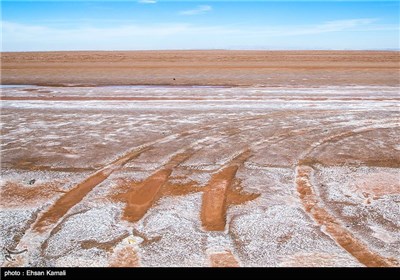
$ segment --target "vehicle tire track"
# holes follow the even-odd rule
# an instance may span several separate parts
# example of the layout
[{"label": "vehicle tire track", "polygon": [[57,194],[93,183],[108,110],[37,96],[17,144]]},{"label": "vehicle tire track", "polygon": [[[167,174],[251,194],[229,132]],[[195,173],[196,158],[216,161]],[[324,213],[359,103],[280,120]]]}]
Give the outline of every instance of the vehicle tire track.
[{"label": "vehicle tire track", "polygon": [[[39,232],[45,231],[45,228],[57,223],[69,210],[81,201],[90,192],[98,185],[108,178],[113,172],[120,169],[128,162],[156,144],[174,140],[179,136],[186,137],[210,129],[210,125],[206,125],[200,128],[193,129],[180,133],[173,134],[151,142],[146,143],[135,148],[124,155],[116,159],[112,163],[96,172],[88,177],[65,194],[60,198],[46,211],[42,214],[33,226],[33,230]],[[172,171],[172,168],[167,168],[152,175],[145,183],[146,187],[143,186],[143,190],[151,191],[145,195],[149,197],[146,200],[148,205],[142,208],[151,207],[153,201],[160,188],[167,180]],[[178,155],[168,164],[172,164],[175,160],[180,158],[180,155]],[[210,130],[218,129],[218,126],[216,126]],[[180,160],[182,161],[186,160],[189,156]],[[148,210],[141,210],[144,211],[143,215]],[[133,205],[138,204],[133,201]],[[159,182],[163,183],[160,185]]]},{"label": "vehicle tire track", "polygon": [[258,194],[244,194],[240,193],[235,195],[229,195],[232,191],[232,185],[238,169],[251,155],[250,149],[243,151],[218,172],[214,174],[204,189],[202,200],[201,212],[200,216],[203,228],[208,231],[224,231],[226,224],[226,212],[230,204],[234,204],[243,203],[247,201],[252,200],[258,197]]},{"label": "vehicle tire track", "polygon": [[[321,128],[305,127],[306,128],[294,129],[287,132],[282,132],[275,134],[267,139],[262,140],[254,143],[251,146],[253,150],[258,151],[264,149],[267,145],[276,144],[291,138],[292,137],[298,137],[299,135],[303,135],[321,131]],[[338,140],[342,137],[352,136],[351,133],[362,133],[370,130],[366,130],[358,131],[359,127],[354,130],[350,131],[346,131],[342,133],[336,134],[333,136],[328,136],[325,140],[316,142],[311,145],[310,149],[303,152],[300,158],[304,158],[306,155],[310,154],[313,149],[327,142],[331,141]],[[330,130],[335,129],[342,129],[344,128],[338,125],[347,123],[345,122],[333,123],[335,127],[330,126],[329,128]],[[373,125],[378,125],[394,119],[384,119],[386,120],[381,120]],[[371,127],[371,130],[376,129],[376,127]],[[325,125],[331,125],[330,123]],[[389,128],[393,126],[388,126]]]},{"label": "vehicle tire track", "polygon": [[[301,164],[307,164],[312,160],[307,158],[315,149],[329,143],[333,143],[341,140],[348,137],[355,136],[355,135],[375,130],[376,129],[382,129],[398,127],[400,126],[400,123],[396,123],[397,119],[386,119],[375,122],[374,124],[368,126],[364,126],[337,134],[332,135],[325,138],[310,145],[310,148],[305,151],[299,158],[298,163]],[[390,121],[395,121],[394,123],[390,123]]]},{"label": "vehicle tire track", "polygon": [[377,253],[370,250],[368,246],[358,239],[347,229],[343,227],[338,219],[332,215],[320,205],[320,199],[314,190],[311,180],[312,172],[315,170],[312,168],[313,160],[307,158],[314,150],[326,144],[336,142],[348,137],[377,129],[393,128],[400,124],[387,122],[391,120],[382,120],[372,125],[357,128],[350,131],[343,132],[338,134],[332,135],[312,144],[310,148],[304,152],[302,156],[299,158],[295,173],[295,185],[301,201],[307,214],[322,227],[323,227],[328,234],[334,240],[345,250],[355,258],[362,264],[369,267],[389,267],[398,265],[397,260],[390,258],[386,258]]},{"label": "vehicle tire track", "polygon": [[[128,162],[147,150],[155,144],[171,141],[183,133],[175,133],[157,140],[145,143],[131,150],[115,160],[111,163],[88,177],[78,184],[72,189],[59,198],[48,210],[41,214],[39,218],[33,226],[33,230],[39,232],[44,232],[46,228],[58,222],[69,210],[80,202],[90,192],[98,185],[108,178],[113,172],[120,169]],[[202,130],[197,129],[193,129],[184,132],[185,136],[195,133]],[[206,129],[207,125],[203,127]]]},{"label": "vehicle tire track", "polygon": [[[117,195],[118,198],[123,200],[127,203],[122,218],[130,222],[136,222],[140,220],[160,197],[164,194],[172,193],[164,188],[169,188],[173,190],[173,185],[168,185],[168,180],[174,168],[192,156],[197,152],[236,135],[242,131],[239,132],[222,137],[218,140],[201,147],[195,147],[208,139],[206,137],[198,140],[191,144],[184,152],[176,154],[173,158],[160,169],[140,183],[134,183],[130,186],[130,190],[123,194]],[[245,202],[251,196],[253,200],[253,195],[239,194],[232,192],[232,194],[228,197],[232,198],[232,204],[236,203],[237,204]],[[235,156],[231,163],[240,160],[244,161],[243,152]],[[232,179],[233,179],[238,167],[236,165]],[[249,151],[246,151],[246,158],[250,156]],[[189,192],[196,188],[192,186],[190,186]],[[218,127],[211,129],[211,131],[219,128]],[[230,187],[232,182],[228,183]]]},{"label": "vehicle tire track", "polygon": [[311,177],[313,170],[311,167],[303,165],[296,168],[296,184],[298,193],[305,210],[320,226],[324,227],[325,231],[344,249],[354,257],[361,263],[369,267],[384,267],[397,266],[397,260],[383,257],[377,253],[372,252],[368,247],[368,246],[359,240],[341,225],[339,221],[325,209],[319,205],[319,199],[312,187],[311,181]]},{"label": "vehicle tire track", "polygon": [[171,173],[172,173],[174,167],[175,167],[188,158],[195,152],[191,150],[176,154],[163,168],[159,170],[136,186],[135,184],[132,186],[130,191],[120,197],[125,198],[126,204],[123,214],[123,219],[124,219],[130,222],[135,222],[139,221],[159,198],[161,189],[167,182]]},{"label": "vehicle tire track", "polygon": [[39,232],[43,232],[44,228],[57,223],[71,208],[77,204],[91,191],[99,184],[109,177],[114,171],[120,168],[130,160],[140,155],[144,151],[148,149],[147,147],[143,147],[131,152],[109,165],[86,178],[85,180],[78,184],[72,189],[58,199],[47,211],[43,213],[34,225],[33,229]]}]

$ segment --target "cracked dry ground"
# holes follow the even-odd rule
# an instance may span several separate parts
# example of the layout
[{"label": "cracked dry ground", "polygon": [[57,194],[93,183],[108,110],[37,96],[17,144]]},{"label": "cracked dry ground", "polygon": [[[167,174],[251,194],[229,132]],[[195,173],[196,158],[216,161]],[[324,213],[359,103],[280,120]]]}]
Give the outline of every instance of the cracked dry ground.
[{"label": "cracked dry ground", "polygon": [[400,266],[400,174],[399,103],[398,88],[392,87],[246,88],[100,87],[71,88],[22,86],[2,88],[1,193],[1,261],[3,266],[336,266]]}]

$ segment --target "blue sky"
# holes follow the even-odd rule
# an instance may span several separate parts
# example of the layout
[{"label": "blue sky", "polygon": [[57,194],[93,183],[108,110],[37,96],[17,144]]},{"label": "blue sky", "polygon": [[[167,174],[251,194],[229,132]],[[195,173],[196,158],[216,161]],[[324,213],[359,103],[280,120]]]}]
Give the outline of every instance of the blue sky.
[{"label": "blue sky", "polygon": [[2,51],[93,50],[205,49],[374,49],[399,49],[399,17],[400,7],[398,1],[220,1],[167,1],[163,0],[117,1],[28,1],[2,0]]}]

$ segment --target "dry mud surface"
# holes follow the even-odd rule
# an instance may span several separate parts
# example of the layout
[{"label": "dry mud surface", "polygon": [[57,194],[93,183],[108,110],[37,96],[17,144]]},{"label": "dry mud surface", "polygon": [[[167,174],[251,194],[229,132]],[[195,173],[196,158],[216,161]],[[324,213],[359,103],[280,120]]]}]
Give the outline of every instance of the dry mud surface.
[{"label": "dry mud surface", "polygon": [[393,51],[236,51],[217,50],[213,51],[148,51],[80,52],[46,52],[2,53],[1,62],[2,75],[1,80],[3,84],[68,85],[167,85],[208,85],[231,86],[300,86],[304,87],[342,85],[369,85],[398,86],[400,57],[399,52]]},{"label": "dry mud surface", "polygon": [[400,266],[400,139],[399,52],[317,52],[166,51],[162,52],[92,52],[2,53],[0,224],[0,263],[4,266],[226,266]]},{"label": "dry mud surface", "polygon": [[3,266],[318,266],[400,266],[400,195],[399,172],[400,165],[399,96],[398,87],[378,86],[264,87],[73,87],[27,86],[3,86],[1,118],[1,206],[0,219],[1,249],[0,260]]}]

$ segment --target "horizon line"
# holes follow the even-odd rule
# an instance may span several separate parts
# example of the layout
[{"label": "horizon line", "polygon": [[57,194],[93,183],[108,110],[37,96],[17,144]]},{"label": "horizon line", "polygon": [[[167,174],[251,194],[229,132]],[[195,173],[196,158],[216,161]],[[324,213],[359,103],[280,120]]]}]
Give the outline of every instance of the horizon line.
[{"label": "horizon line", "polygon": [[400,48],[364,49],[256,49],[258,48],[253,49],[215,48],[216,49],[211,48],[207,48],[203,49],[198,49],[117,49],[113,50],[105,49],[98,49],[84,50],[86,49],[78,50],[37,50],[15,51],[6,51],[0,50],[0,53],[24,53],[45,52],[49,52],[47,53],[54,52],[168,52],[173,51],[177,52],[182,51],[180,52],[201,51],[268,51],[273,52],[284,51],[291,52],[302,51],[306,52],[317,51],[360,51],[358,52],[364,51],[368,52],[375,51],[391,51],[400,52]]}]

